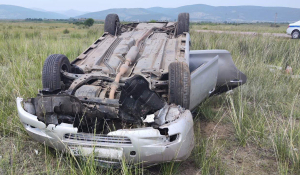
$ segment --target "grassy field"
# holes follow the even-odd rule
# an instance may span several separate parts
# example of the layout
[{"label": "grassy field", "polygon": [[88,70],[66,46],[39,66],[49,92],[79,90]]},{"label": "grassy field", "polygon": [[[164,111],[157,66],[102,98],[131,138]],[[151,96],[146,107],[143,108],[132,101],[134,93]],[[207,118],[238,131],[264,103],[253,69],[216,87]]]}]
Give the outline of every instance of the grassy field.
[{"label": "grassy field", "polygon": [[277,27],[271,27],[271,24],[263,24],[265,23],[259,24],[261,23],[253,24],[201,24],[193,23],[191,26],[192,29],[199,30],[211,30],[230,31],[236,31],[247,32],[266,33],[286,33],[286,30],[288,26],[288,24],[278,24]]},{"label": "grassy field", "polygon": [[41,73],[44,60],[51,54],[58,53],[65,54],[71,61],[75,58],[103,33],[103,25],[95,25],[90,28],[79,27],[71,24],[54,23],[50,24],[40,23],[4,23],[0,24],[0,83],[0,174],[190,174],[300,174],[300,127],[299,123],[300,113],[300,104],[299,95],[300,81],[281,71],[270,71],[267,65],[272,65],[284,67],[289,64],[293,69],[294,74],[300,74],[300,53],[299,40],[293,40],[286,38],[279,38],[268,36],[244,36],[229,34],[200,33],[193,31],[198,29],[217,30],[225,30],[282,33],[286,27],[272,28],[268,26],[248,25],[222,25],[217,29],[217,25],[195,25],[191,26],[192,49],[225,49],[231,52],[234,61],[238,68],[247,75],[248,80],[246,84],[230,93],[210,98],[199,107],[195,120],[196,144],[192,154],[186,161],[179,163],[168,163],[148,168],[136,167],[131,169],[124,166],[120,169],[103,168],[97,167],[93,161],[83,162],[49,148],[32,140],[25,131],[18,117],[15,102],[16,97],[34,97],[42,87],[41,80]]}]

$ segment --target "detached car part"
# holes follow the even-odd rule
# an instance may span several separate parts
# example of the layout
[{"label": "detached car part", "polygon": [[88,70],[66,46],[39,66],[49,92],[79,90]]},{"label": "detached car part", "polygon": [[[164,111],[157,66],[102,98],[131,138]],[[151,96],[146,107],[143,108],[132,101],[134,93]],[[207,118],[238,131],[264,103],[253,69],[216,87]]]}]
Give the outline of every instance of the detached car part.
[{"label": "detached car part", "polygon": [[246,76],[236,68],[228,51],[222,50],[198,50],[190,51],[189,18],[189,13],[180,13],[177,22],[143,23],[120,24],[118,15],[110,14],[106,17],[104,29],[105,33],[71,63],[65,55],[58,54],[50,55],[45,61],[42,74],[43,88],[35,98],[31,98],[25,101],[21,98],[17,98],[17,106],[20,119],[29,135],[36,140],[56,149],[64,151],[68,150],[75,156],[92,156],[100,165],[119,166],[122,159],[128,164],[142,163],[146,166],[164,162],[185,160],[190,154],[194,145],[193,118],[190,110],[194,110],[207,97],[225,92],[246,83]]}]

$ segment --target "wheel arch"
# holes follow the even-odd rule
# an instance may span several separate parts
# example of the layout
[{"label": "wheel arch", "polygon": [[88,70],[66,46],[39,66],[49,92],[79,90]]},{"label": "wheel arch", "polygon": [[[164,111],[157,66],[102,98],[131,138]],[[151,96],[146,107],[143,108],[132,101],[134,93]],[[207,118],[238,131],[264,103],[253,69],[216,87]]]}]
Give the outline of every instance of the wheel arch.
[{"label": "wheel arch", "polygon": [[296,31],[300,32],[300,30],[299,29],[295,29],[290,33],[294,34],[292,33]]}]

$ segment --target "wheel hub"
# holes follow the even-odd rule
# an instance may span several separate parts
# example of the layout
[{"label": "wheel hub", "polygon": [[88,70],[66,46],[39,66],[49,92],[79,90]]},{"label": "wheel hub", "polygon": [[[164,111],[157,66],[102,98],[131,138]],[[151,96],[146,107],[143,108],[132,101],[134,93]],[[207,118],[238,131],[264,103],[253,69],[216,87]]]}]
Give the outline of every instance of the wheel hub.
[{"label": "wheel hub", "polygon": [[294,39],[299,38],[299,33],[300,32],[296,31],[294,32],[293,33],[293,37]]}]

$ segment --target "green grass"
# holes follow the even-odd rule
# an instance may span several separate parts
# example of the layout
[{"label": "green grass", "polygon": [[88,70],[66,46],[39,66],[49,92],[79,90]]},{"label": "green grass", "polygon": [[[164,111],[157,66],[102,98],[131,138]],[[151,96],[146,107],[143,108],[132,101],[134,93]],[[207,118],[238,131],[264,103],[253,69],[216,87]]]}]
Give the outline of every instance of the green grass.
[{"label": "green grass", "polygon": [[[137,167],[129,168],[123,165],[121,169],[103,168],[97,167],[91,156],[88,161],[80,161],[67,154],[55,151],[33,141],[26,133],[17,115],[15,100],[18,96],[25,98],[34,97],[42,87],[41,80],[41,74],[43,63],[48,55],[57,53],[64,54],[72,61],[103,33],[103,25],[95,25],[90,28],[84,28],[70,24],[56,23],[16,23],[2,22],[0,26],[0,83],[1,87],[0,96],[0,174],[180,174],[184,172],[191,174],[199,173],[204,174],[300,174],[300,128],[299,124],[300,114],[300,108],[299,93],[300,81],[289,76],[282,71],[270,72],[267,65],[285,66],[290,65],[293,69],[294,74],[300,74],[300,57],[299,40],[293,40],[286,38],[277,38],[269,36],[242,36],[227,34],[199,33],[193,29],[247,31],[283,33],[286,27],[272,28],[266,25],[223,25],[219,26],[209,25],[192,26],[191,34],[192,42],[192,49],[225,49],[231,52],[234,61],[237,67],[247,75],[248,83],[239,88],[235,89],[233,93],[220,95],[209,99],[200,106],[195,119],[195,147],[191,156],[186,161],[179,163],[173,162],[149,168]],[[70,33],[63,34],[66,28]],[[38,156],[34,153],[38,149]],[[212,129],[207,128],[212,125]]]}]

